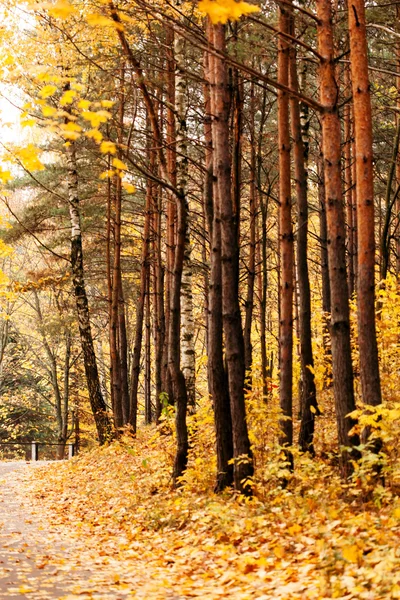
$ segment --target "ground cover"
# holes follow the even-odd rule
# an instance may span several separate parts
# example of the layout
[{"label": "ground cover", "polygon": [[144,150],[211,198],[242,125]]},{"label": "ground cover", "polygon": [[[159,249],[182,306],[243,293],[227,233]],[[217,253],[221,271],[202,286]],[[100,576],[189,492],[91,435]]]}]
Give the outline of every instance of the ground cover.
[{"label": "ground cover", "polygon": [[76,589],[77,597],[87,594],[91,597],[125,597],[157,599],[168,598],[231,598],[235,600],[260,599],[330,598],[357,599],[400,598],[400,502],[391,490],[382,488],[374,495],[366,495],[359,482],[345,486],[340,482],[336,466],[320,460],[303,459],[298,461],[296,473],[285,490],[281,488],[271,460],[269,481],[256,482],[256,496],[251,500],[229,493],[218,496],[212,493],[213,462],[206,443],[194,451],[186,479],[179,490],[172,490],[170,476],[173,453],[173,439],[165,425],[162,429],[144,428],[135,440],[128,438],[65,463],[58,463],[32,473],[29,485],[52,523],[79,539],[86,564],[91,563],[93,572],[100,571],[102,577],[93,579],[90,587]]}]

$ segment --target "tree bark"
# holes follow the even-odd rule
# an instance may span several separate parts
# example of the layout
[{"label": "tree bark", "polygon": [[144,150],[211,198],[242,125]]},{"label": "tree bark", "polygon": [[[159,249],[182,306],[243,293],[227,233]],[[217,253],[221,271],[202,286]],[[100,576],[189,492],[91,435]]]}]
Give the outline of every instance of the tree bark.
[{"label": "tree bark", "polygon": [[[141,354],[143,335],[143,327],[145,308],[146,289],[147,275],[149,268],[150,231],[152,204],[153,182],[148,178],[146,190],[145,207],[141,261],[139,292],[136,307],[136,317],[134,346],[131,367],[130,398],[130,405],[129,422],[132,428],[134,435],[137,430],[138,390],[139,382]],[[153,172],[155,165],[155,151],[149,150],[150,171]]]},{"label": "tree bark", "polygon": [[[221,58],[215,57],[213,62],[215,76],[213,122],[214,148],[216,155],[216,171],[218,194],[216,199],[221,220],[222,301],[223,321],[230,402],[231,407],[234,457],[234,480],[236,489],[245,494],[251,494],[250,480],[253,474],[252,456],[248,434],[244,396],[244,343],[238,293],[238,282],[239,276],[237,231],[231,193],[231,162],[229,138],[229,118],[230,94],[225,63]],[[218,52],[225,52],[225,26],[216,23],[213,27],[214,46]]]},{"label": "tree bark", "polygon": [[[355,445],[359,442],[358,437],[349,433],[355,423],[353,419],[346,416],[355,409],[351,352],[348,292],[345,255],[345,229],[341,175],[341,132],[338,108],[338,86],[335,76],[334,51],[331,4],[331,0],[317,0],[318,32],[318,48],[322,58],[320,66],[320,100],[325,109],[322,115],[322,125],[324,172],[325,177],[328,255],[331,299],[331,334],[333,381],[339,445],[345,447]],[[348,475],[351,469],[347,452],[341,451],[341,467],[343,475]]]},{"label": "tree bark", "polygon": [[354,129],[356,149],[357,220],[358,250],[358,282],[357,293],[361,391],[362,398],[365,404],[375,406],[381,403],[381,393],[375,319],[375,251],[373,161],[372,138],[372,122],[367,50],[365,11],[364,0],[350,0],[348,9],[351,68],[354,114]]},{"label": "tree bark", "polygon": [[[308,208],[307,185],[307,174],[305,166],[305,150],[302,133],[299,102],[297,98],[291,96],[290,103],[291,126],[292,132],[297,204],[297,275],[299,295],[299,339],[300,345],[301,379],[302,383],[300,403],[301,409],[301,422],[299,436],[299,446],[303,452],[308,451],[314,455],[313,441],[315,425],[315,417],[318,413],[318,407],[313,369],[314,365],[312,346],[311,315],[311,297],[307,255],[308,257]],[[296,52],[292,50],[290,58],[290,86],[297,91],[298,86],[296,56]]]},{"label": "tree bark", "polygon": [[90,403],[95,422],[100,444],[110,441],[113,437],[112,427],[107,412],[106,404],[102,395],[90,323],[88,301],[86,291],[84,274],[82,241],[79,206],[78,177],[75,145],[72,140],[66,150],[68,196],[71,225],[71,256],[72,276],[83,356]]},{"label": "tree bark", "polygon": [[[210,244],[210,264],[208,310],[208,361],[207,366],[209,390],[213,405],[216,437],[217,473],[215,491],[220,492],[233,483],[233,464],[228,463],[233,457],[232,423],[227,374],[224,366],[223,350],[222,288],[221,255],[221,220],[218,199],[218,188],[216,180],[213,175],[217,170],[216,154],[212,149],[212,140],[215,135],[214,129],[215,123],[211,116],[214,112],[215,100],[215,76],[214,57],[205,53],[204,60],[204,67],[206,83],[204,87],[205,105],[206,170],[207,174],[204,199]],[[208,23],[207,28],[208,40],[213,44],[213,27]]]},{"label": "tree bark", "polygon": [[[290,154],[289,105],[289,97],[286,91],[278,90],[278,137],[279,159],[279,247],[281,272],[280,291],[280,317],[279,340],[280,362],[280,385],[279,389],[280,405],[283,417],[280,421],[280,445],[285,448],[285,458],[293,466],[292,455],[288,450],[293,444],[292,397],[293,353],[293,239],[291,212],[291,177]],[[281,85],[288,86],[289,80],[289,44],[284,36],[280,36],[278,42],[278,80]],[[279,9],[279,31],[283,34],[290,34],[290,14],[288,8],[281,5]]]},{"label": "tree bark", "polygon": [[252,364],[252,346],[251,337],[254,302],[254,298],[256,250],[256,151],[255,128],[255,102],[254,81],[252,81],[250,95],[250,129],[249,136],[251,148],[250,151],[250,171],[249,194],[249,207],[250,227],[249,254],[247,264],[247,287],[245,309],[244,342],[245,350],[245,368],[246,372],[250,371]]}]

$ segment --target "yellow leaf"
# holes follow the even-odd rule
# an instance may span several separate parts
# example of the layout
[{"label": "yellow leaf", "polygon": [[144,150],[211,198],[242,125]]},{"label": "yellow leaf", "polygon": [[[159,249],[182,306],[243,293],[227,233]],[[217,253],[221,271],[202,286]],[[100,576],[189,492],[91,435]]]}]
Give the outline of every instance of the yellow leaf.
[{"label": "yellow leaf", "polygon": [[343,558],[349,562],[355,563],[358,562],[359,554],[359,550],[357,546],[358,545],[352,544],[354,545],[348,546],[343,548],[342,551]]},{"label": "yellow leaf", "polygon": [[113,166],[120,170],[128,170],[128,169],[127,165],[117,158],[114,158],[112,162]]},{"label": "yellow leaf", "polygon": [[110,178],[117,173],[113,170],[106,170],[100,174],[100,179],[105,179]]},{"label": "yellow leaf", "polygon": [[316,414],[316,412],[317,412],[315,407],[311,405],[310,407],[310,411],[314,414]]},{"label": "yellow leaf", "polygon": [[15,150],[15,154],[22,164],[27,170],[37,171],[38,170],[44,170],[44,166],[40,160],[38,156],[39,150],[32,144],[28,144],[28,146],[21,148]]},{"label": "yellow leaf", "polygon": [[42,106],[42,110],[43,116],[48,117],[54,116],[57,112],[57,110],[53,107],[47,105],[43,105],[45,106]]},{"label": "yellow leaf", "polygon": [[395,509],[394,512],[394,517],[400,519],[400,507],[399,507]]},{"label": "yellow leaf", "polygon": [[103,141],[100,146],[100,151],[105,154],[115,154],[117,151],[116,145],[112,142],[108,141]]},{"label": "yellow leaf", "polygon": [[103,100],[102,99],[101,104],[104,108],[111,108],[115,103],[114,101],[110,100]]},{"label": "yellow leaf", "polygon": [[122,186],[125,190],[127,193],[131,194],[135,193],[136,189],[134,185],[128,182],[124,181],[122,181]]},{"label": "yellow leaf", "polygon": [[44,5],[47,9],[49,14],[57,18],[64,19],[68,18],[76,10],[70,3],[63,0],[59,0],[54,4],[48,3]]},{"label": "yellow leaf", "polygon": [[96,112],[87,110],[82,112],[82,117],[86,120],[90,121],[92,127],[96,128],[102,123],[106,123],[108,119],[112,116],[109,112],[100,110]]},{"label": "yellow leaf", "polygon": [[225,23],[229,20],[237,20],[244,15],[259,11],[258,7],[243,1],[236,2],[235,0],[201,0],[198,5],[199,10],[204,14],[208,15],[213,23]]},{"label": "yellow leaf", "polygon": [[292,526],[288,528],[288,532],[292,535],[293,535],[302,531],[302,529],[297,523]]},{"label": "yellow leaf", "polygon": [[21,119],[21,126],[24,127],[31,127],[35,125],[36,124],[36,120],[32,118],[28,119],[25,118]]},{"label": "yellow leaf", "polygon": [[121,24],[117,23],[112,19],[103,15],[96,13],[86,15],[86,19],[89,25],[93,26],[106,27],[113,27],[117,29],[122,29]]},{"label": "yellow leaf", "polygon": [[91,104],[91,101],[83,99],[81,99],[78,103],[78,107],[85,110],[89,108]]},{"label": "yellow leaf", "polygon": [[80,136],[81,135],[77,132],[73,131],[63,131],[63,133],[62,134],[65,139],[70,140],[77,140]]},{"label": "yellow leaf", "polygon": [[74,122],[72,121],[68,121],[68,123],[59,125],[61,128],[67,131],[81,132],[82,131],[82,127]]},{"label": "yellow leaf", "polygon": [[12,179],[12,175],[11,175],[10,171],[7,170],[3,171],[0,166],[0,179],[3,183],[7,183],[8,181]]},{"label": "yellow leaf", "polygon": [[93,139],[98,143],[100,143],[103,138],[103,136],[101,132],[97,129],[92,129],[84,133],[88,138],[92,138]]},{"label": "yellow leaf", "polygon": [[73,100],[77,93],[75,89],[70,89],[66,91],[65,91],[63,95],[60,100],[60,104],[63,106],[70,104],[74,101]]},{"label": "yellow leaf", "polygon": [[281,559],[284,557],[285,553],[285,549],[280,545],[274,547],[274,553],[276,557]]},{"label": "yellow leaf", "polygon": [[41,98],[46,98],[51,96],[57,91],[57,87],[53,85],[45,85],[39,92],[39,96],[43,97]]}]

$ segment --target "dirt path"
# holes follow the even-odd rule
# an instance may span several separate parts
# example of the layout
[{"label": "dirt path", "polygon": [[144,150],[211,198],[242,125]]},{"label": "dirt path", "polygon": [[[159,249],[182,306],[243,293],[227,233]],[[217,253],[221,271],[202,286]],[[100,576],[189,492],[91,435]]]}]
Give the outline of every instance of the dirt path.
[{"label": "dirt path", "polygon": [[[79,542],[65,538],[60,530],[49,525],[44,515],[40,514],[40,509],[30,495],[25,481],[30,469],[37,468],[34,464],[21,462],[7,463],[0,462],[0,598],[29,598],[36,600],[84,598],[105,598],[102,595],[84,591],[85,582],[90,583],[90,570],[84,565],[70,564],[67,555],[79,553]],[[46,464],[40,460],[37,465]]]}]

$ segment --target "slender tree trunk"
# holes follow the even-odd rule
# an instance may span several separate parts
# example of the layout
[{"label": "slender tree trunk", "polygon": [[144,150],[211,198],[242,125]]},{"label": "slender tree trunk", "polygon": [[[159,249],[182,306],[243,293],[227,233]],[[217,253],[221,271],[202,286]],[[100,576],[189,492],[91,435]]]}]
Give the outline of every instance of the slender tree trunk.
[{"label": "slender tree trunk", "polygon": [[[293,445],[292,397],[293,353],[293,280],[293,237],[291,213],[291,179],[290,156],[289,105],[289,98],[286,92],[278,89],[278,137],[279,159],[279,244],[281,277],[280,286],[280,323],[279,340],[280,362],[280,405],[283,417],[280,422],[280,444],[287,449]],[[289,81],[289,45],[285,37],[280,36],[278,43],[278,82],[288,87]],[[279,9],[279,29],[282,34],[290,34],[290,14],[288,8],[282,5]],[[286,450],[286,458],[292,466],[293,459],[290,452]]]},{"label": "slender tree trunk", "polygon": [[[174,32],[172,28],[167,28],[166,35],[167,56],[166,89],[166,94],[168,103],[166,113],[166,143],[167,167],[169,179],[176,188],[176,133],[174,109],[175,105],[175,85]],[[170,395],[170,387],[168,365],[168,335],[170,324],[170,300],[174,263],[176,239],[176,204],[173,198],[168,193],[167,198],[166,221],[166,261],[165,284],[165,326],[167,334],[165,338],[165,345],[163,355],[163,389]]]},{"label": "slender tree trunk", "polygon": [[[191,413],[195,411],[196,401],[196,394],[195,385],[196,381],[195,362],[195,350],[194,346],[195,332],[194,327],[192,281],[193,277],[191,255],[190,224],[188,219],[186,230],[185,248],[181,288],[181,365],[186,384],[188,407]],[[178,122],[177,135],[177,172],[178,181],[182,182],[187,203],[186,184],[188,177],[187,142],[186,114],[187,110],[187,86],[185,70],[185,53],[186,47],[184,37],[175,35],[175,89],[176,117]]]},{"label": "slender tree trunk", "polygon": [[64,364],[63,383],[62,406],[62,427],[60,445],[58,451],[58,459],[64,459],[65,447],[68,437],[68,426],[70,386],[70,372],[71,366],[70,362],[71,358],[71,347],[72,343],[70,330],[66,329],[65,332],[65,353]]},{"label": "slender tree trunk", "polygon": [[[233,465],[228,463],[233,457],[232,423],[227,375],[225,369],[223,357],[222,289],[221,278],[221,229],[219,205],[217,199],[218,187],[213,175],[217,170],[216,156],[212,149],[212,138],[216,136],[214,130],[215,122],[211,117],[213,113],[215,102],[215,76],[214,57],[205,53],[204,62],[205,78],[207,82],[204,87],[205,105],[205,123],[204,127],[206,144],[206,178],[204,199],[210,242],[210,264],[208,310],[208,385],[213,404],[216,436],[217,475],[215,491],[219,492],[233,484]],[[213,45],[213,32],[212,27],[208,22],[207,29],[209,41]]]},{"label": "slender tree trunk", "polygon": [[161,243],[161,201],[162,203],[161,189],[158,189],[158,193],[153,195],[154,204],[153,209],[154,224],[153,239],[154,271],[154,303],[155,337],[154,341],[155,351],[155,419],[158,424],[161,415],[162,405],[161,406],[162,380],[162,363],[165,338],[164,290],[164,272],[162,260]]},{"label": "slender tree trunk", "polygon": [[[253,474],[252,456],[248,434],[244,396],[244,343],[238,293],[239,272],[237,231],[231,193],[231,160],[229,144],[229,117],[230,95],[225,64],[221,58],[215,57],[213,62],[215,82],[214,93],[214,114],[213,134],[215,135],[214,148],[216,155],[216,172],[218,192],[217,198],[221,221],[222,302],[224,334],[227,364],[228,382],[231,409],[234,455],[234,479],[236,489],[246,494],[251,494],[250,479]],[[217,51],[225,52],[225,28],[222,24],[213,25],[214,45]],[[248,457],[244,462],[243,456]]]},{"label": "slender tree trunk", "polygon": [[119,298],[120,257],[121,255],[121,206],[122,202],[121,183],[120,177],[116,174],[115,179],[115,196],[114,219],[114,247],[113,270],[112,283],[111,306],[110,335],[110,347],[112,382],[113,394],[112,392],[114,418],[115,426],[117,430],[122,427],[123,423],[122,394],[121,396],[121,381],[120,358],[118,348],[118,320]]},{"label": "slender tree trunk", "polygon": [[[143,236],[141,262],[139,292],[136,308],[136,325],[131,368],[130,397],[130,407],[129,422],[134,433],[136,433],[137,427],[138,394],[141,354],[143,334],[147,275],[149,267],[150,232],[153,185],[152,181],[148,178],[146,191]],[[153,172],[155,167],[155,153],[149,149],[150,172]]]},{"label": "slender tree trunk", "polygon": [[[176,90],[175,106],[176,126],[176,167],[178,196],[176,200],[176,212],[177,218],[176,229],[177,233],[175,251],[170,303],[170,317],[168,357],[168,363],[173,393],[174,402],[176,406],[175,421],[176,425],[177,445],[173,471],[173,479],[176,486],[179,482],[179,478],[184,472],[187,466],[188,450],[188,436],[186,416],[188,401],[188,391],[181,365],[181,351],[180,328],[182,313],[181,297],[182,293],[182,281],[188,232],[188,208],[187,191],[188,169],[187,142],[187,130],[185,106],[186,76],[182,66],[184,41],[181,37],[176,40],[175,46],[176,56],[175,82]],[[192,378],[194,374],[192,370],[193,361],[190,361],[189,371]],[[192,308],[190,304],[184,308],[190,313]],[[194,390],[192,385],[191,392],[191,400],[193,401]],[[188,339],[187,351],[192,340]],[[194,359],[194,349],[192,355],[187,357]],[[194,383],[193,379],[190,383]]]},{"label": "slender tree trunk", "polygon": [[392,159],[389,171],[386,189],[385,200],[385,216],[384,223],[381,235],[381,264],[380,275],[382,280],[385,280],[387,276],[390,264],[390,241],[391,227],[393,207],[396,202],[396,195],[399,193],[396,189],[392,199],[392,189],[395,178],[399,152],[400,132],[400,119],[398,119],[395,138],[393,146]]},{"label": "slender tree trunk", "polygon": [[[396,257],[396,271],[397,279],[400,280],[400,153],[398,151],[396,165],[396,194],[398,189],[399,191],[395,205],[395,213],[396,217],[394,223],[394,227],[395,231],[394,235],[395,239]],[[398,112],[396,114],[397,126],[400,130],[400,75],[396,79],[396,83],[398,96],[397,103]],[[396,44],[396,55],[397,73],[400,73],[400,38],[398,36]],[[396,4],[396,14],[397,18],[396,23],[396,30],[399,36],[400,36],[400,4]]]},{"label": "slender tree trunk", "polygon": [[373,166],[371,102],[368,67],[366,29],[364,0],[350,0],[348,10],[352,84],[354,113],[354,128],[356,148],[357,221],[358,243],[358,286],[357,290],[358,318],[358,330],[360,361],[361,395],[365,404],[375,406],[381,403],[381,393],[375,319],[375,251]]},{"label": "slender tree trunk", "polygon": [[327,228],[326,205],[325,174],[324,176],[324,162],[322,152],[318,160],[318,188],[319,210],[319,227],[320,249],[321,276],[322,284],[322,295],[323,323],[323,329],[322,333],[324,350],[326,355],[330,354],[330,346],[328,345],[329,331],[329,324],[331,309],[331,299],[328,256],[328,239]]},{"label": "slender tree trunk", "polygon": [[[331,298],[331,334],[334,392],[339,444],[341,448],[358,444],[357,436],[349,434],[355,421],[347,415],[355,409],[352,362],[351,355],[349,311],[345,253],[345,227],[343,205],[341,174],[341,133],[337,102],[338,102],[338,85],[335,77],[334,50],[331,4],[330,0],[317,0],[318,32],[318,48],[322,59],[320,67],[320,100],[325,109],[322,116],[322,129],[328,239],[328,257]],[[341,455],[342,472],[346,476],[350,470],[347,452],[343,451]]]},{"label": "slender tree trunk", "polygon": [[123,424],[126,425],[129,421],[129,412],[130,406],[128,376],[128,347],[125,312],[125,303],[123,291],[121,265],[118,280],[119,295],[118,302],[119,302],[118,311],[118,330],[120,370],[121,390]]},{"label": "slender tree trunk", "polygon": [[77,164],[75,144],[72,140],[66,150],[68,196],[71,225],[71,256],[72,276],[83,356],[90,403],[96,426],[100,445],[112,439],[113,435],[111,423],[107,414],[106,404],[102,395],[90,324],[88,300],[86,293],[83,262],[82,240],[80,219]]},{"label": "slender tree trunk", "polygon": [[151,390],[151,330],[150,307],[150,269],[147,270],[146,285],[146,307],[145,330],[145,424],[151,424],[152,420]]},{"label": "slender tree trunk", "polygon": [[[344,114],[344,173],[345,201],[347,221],[346,233],[347,245],[347,257],[349,296],[351,299],[355,291],[354,256],[354,240],[352,196],[352,169],[351,142],[352,134],[351,111],[351,107],[350,103],[346,103],[343,110]],[[349,95],[351,92],[350,67],[346,64],[344,73],[346,94]]]},{"label": "slender tree trunk", "polygon": [[256,262],[256,206],[257,202],[256,195],[256,152],[255,127],[255,104],[254,81],[251,82],[250,102],[250,131],[249,135],[251,147],[250,152],[250,177],[249,188],[250,238],[249,253],[247,265],[247,287],[245,309],[244,341],[245,349],[245,368],[246,372],[250,371],[252,364],[252,350],[251,335],[254,304],[254,294]]},{"label": "slender tree trunk", "polygon": [[[311,297],[307,257],[308,253],[308,208],[307,185],[307,174],[305,166],[305,150],[302,136],[299,100],[291,96],[290,103],[291,124],[292,132],[297,203],[297,266],[299,297],[299,330],[301,373],[302,382],[300,403],[301,407],[301,422],[299,436],[299,446],[303,452],[308,451],[314,455],[313,441],[315,424],[315,417],[318,412],[318,407],[313,369],[314,363],[312,349],[311,314]],[[290,58],[290,85],[292,89],[298,90],[296,55],[293,49]]]}]

